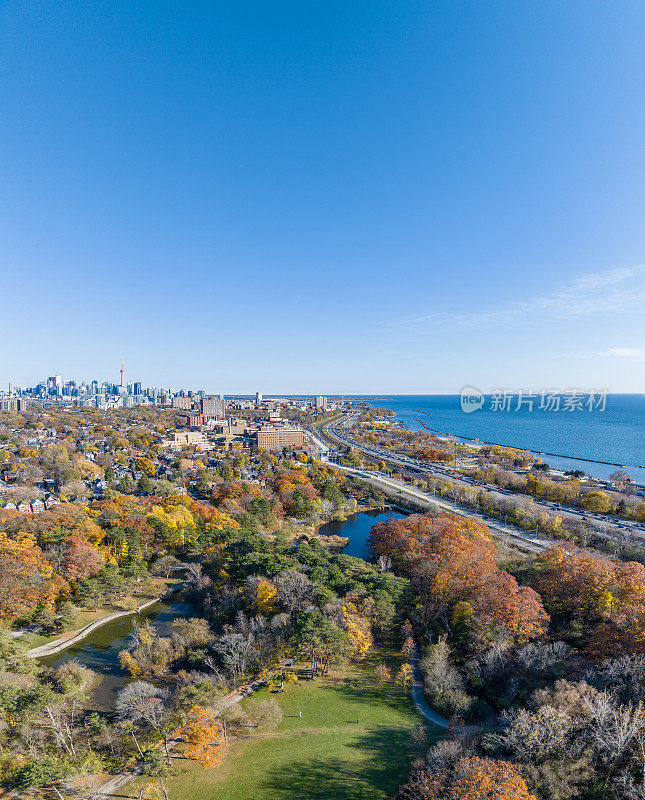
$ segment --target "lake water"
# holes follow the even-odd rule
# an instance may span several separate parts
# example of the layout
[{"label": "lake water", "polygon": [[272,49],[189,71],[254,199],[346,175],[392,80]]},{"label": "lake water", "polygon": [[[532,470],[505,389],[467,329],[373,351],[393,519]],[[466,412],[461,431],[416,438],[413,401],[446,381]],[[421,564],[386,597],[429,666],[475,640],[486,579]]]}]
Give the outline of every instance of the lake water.
[{"label": "lake water", "polygon": [[557,455],[544,455],[544,460],[551,466],[564,469],[582,469],[588,474],[603,478],[608,477],[617,467],[591,463],[580,459],[593,459],[626,465],[633,479],[641,484],[645,484],[645,395],[607,395],[606,410],[550,411],[538,410],[539,394],[531,411],[524,405],[517,411],[517,393],[510,411],[491,410],[491,396],[486,396],[483,408],[472,413],[463,413],[459,395],[417,396],[410,395],[364,398],[373,405],[394,410],[396,418],[412,430],[423,430],[418,417],[430,428],[458,437],[470,437],[474,439]]},{"label": "lake water", "polygon": [[39,659],[41,663],[55,667],[59,666],[73,658],[102,676],[102,682],[92,694],[89,706],[94,709],[103,708],[114,708],[116,694],[128,681],[129,677],[121,667],[117,654],[126,647],[128,639],[133,630],[135,621],[149,620],[158,633],[165,636],[170,634],[172,621],[181,617],[188,617],[196,615],[195,609],[188,602],[179,601],[168,604],[160,602],[144,610],[141,614],[122,617],[96,629],[86,638],[61,653]]},{"label": "lake water", "polygon": [[342,550],[343,554],[349,555],[365,559],[369,556],[367,542],[372,526],[378,522],[382,522],[392,518],[400,519],[405,518],[406,514],[394,511],[368,511],[351,515],[345,522],[339,521],[332,521],[324,524],[318,532],[324,535],[337,535],[349,538],[349,544]]}]

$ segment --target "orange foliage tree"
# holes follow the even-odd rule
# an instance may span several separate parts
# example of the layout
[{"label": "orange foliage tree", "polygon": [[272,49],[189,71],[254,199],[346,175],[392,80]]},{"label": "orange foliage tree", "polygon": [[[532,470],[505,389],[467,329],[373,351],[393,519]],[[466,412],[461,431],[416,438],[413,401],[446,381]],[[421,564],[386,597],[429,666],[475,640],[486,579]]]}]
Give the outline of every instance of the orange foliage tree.
[{"label": "orange foliage tree", "polygon": [[103,560],[100,553],[97,548],[88,543],[78,536],[68,536],[65,540],[65,545],[67,552],[65,572],[67,578],[77,580],[84,579],[94,574],[100,570],[103,565]]},{"label": "orange foliage tree", "polygon": [[0,617],[11,618],[30,613],[40,605],[52,610],[61,591],[68,589],[68,583],[60,576],[54,573],[52,565],[47,561],[42,551],[38,546],[30,544],[23,546],[6,540],[0,543]]},{"label": "orange foliage tree", "polygon": [[615,580],[615,572],[610,560],[600,555],[575,548],[557,546],[547,550],[538,557],[536,564],[537,578],[531,583],[542,597],[546,606],[552,613],[572,615],[588,618],[600,614],[600,601],[604,594],[612,591]]},{"label": "orange foliage tree", "polygon": [[[508,637],[518,642],[539,637],[546,632],[549,619],[538,594],[531,588],[519,586],[513,577],[499,568],[495,561],[495,547],[490,538],[488,529],[483,523],[446,514],[435,517],[414,515],[402,520],[391,520],[375,525],[370,536],[370,548],[375,555],[392,557],[401,572],[411,579],[417,590],[426,619],[443,612],[450,612],[467,602],[469,609],[466,623],[472,635],[486,641],[503,630]],[[463,627],[465,617],[449,613]]]},{"label": "orange foliage tree", "polygon": [[518,766],[506,761],[474,756],[460,758],[453,764],[451,769],[440,769],[424,771],[414,777],[410,787],[414,792],[415,800],[536,800],[530,792]]},{"label": "orange foliage tree", "polygon": [[556,546],[541,554],[536,564],[536,576],[531,585],[542,595],[546,608],[564,618],[577,618],[588,624],[595,624],[587,649],[587,654],[593,657],[615,656],[626,653],[645,654],[645,567],[641,563],[612,560],[599,553],[578,548]]},{"label": "orange foliage tree", "polygon": [[186,723],[181,727],[179,733],[186,743],[184,755],[188,758],[196,761],[206,768],[213,768],[221,765],[228,752],[228,744],[223,726],[216,716],[214,710],[195,705],[188,712]]}]

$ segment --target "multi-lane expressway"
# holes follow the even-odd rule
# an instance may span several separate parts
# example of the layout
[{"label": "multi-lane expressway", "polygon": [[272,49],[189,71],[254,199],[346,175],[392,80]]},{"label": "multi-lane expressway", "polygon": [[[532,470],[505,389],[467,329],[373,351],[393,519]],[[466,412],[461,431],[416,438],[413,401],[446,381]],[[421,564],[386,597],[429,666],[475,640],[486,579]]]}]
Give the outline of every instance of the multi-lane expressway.
[{"label": "multi-lane expressway", "polygon": [[[510,490],[487,484],[477,479],[457,474],[449,467],[411,458],[398,454],[394,455],[387,450],[360,442],[347,431],[355,418],[356,414],[347,414],[323,424],[316,435],[309,433],[323,460],[327,460],[328,449],[323,439],[336,446],[341,445],[354,448],[374,460],[380,460],[414,471],[432,475],[437,478],[443,478],[466,487],[485,490],[496,495],[501,499],[505,496],[525,497]],[[339,468],[355,474],[365,480],[411,498],[418,502],[431,504],[463,515],[485,519],[488,526],[498,534],[516,540],[521,539],[531,550],[541,550],[552,545],[553,541],[536,533],[530,533],[523,529],[476,513],[456,503],[423,491],[376,471],[351,468],[335,464]],[[644,535],[639,525],[630,526],[602,515],[568,508],[556,503],[533,498],[534,502],[548,512],[581,520],[607,534],[620,537],[630,533],[640,538]]]},{"label": "multi-lane expressway", "polygon": [[[452,513],[485,521],[495,536],[531,552],[540,552],[553,545],[552,540],[509,524],[499,523],[495,520],[478,514],[444,498],[438,498],[432,494],[375,471],[354,468],[333,461],[334,467],[386,491],[400,502],[411,500],[417,505],[423,508],[439,508]],[[306,431],[320,458],[323,463],[330,463],[329,450],[321,438],[311,431]]]}]

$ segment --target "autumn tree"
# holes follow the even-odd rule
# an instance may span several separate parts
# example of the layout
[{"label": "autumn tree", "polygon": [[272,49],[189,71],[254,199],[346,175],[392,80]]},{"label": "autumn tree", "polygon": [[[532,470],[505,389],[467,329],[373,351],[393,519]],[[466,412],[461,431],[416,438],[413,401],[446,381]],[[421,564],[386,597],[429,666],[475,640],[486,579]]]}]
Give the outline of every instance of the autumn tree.
[{"label": "autumn tree", "polygon": [[369,620],[356,614],[349,613],[345,605],[343,606],[340,626],[346,631],[348,635],[350,651],[353,658],[359,659],[365,656],[373,645],[373,641],[370,627]]},{"label": "autumn tree", "polygon": [[213,768],[221,765],[228,752],[228,745],[223,725],[217,718],[213,709],[196,706],[192,707],[188,713],[186,722],[180,729],[179,734],[183,739],[186,745],[184,755],[188,758],[196,761],[206,768]]},{"label": "autumn tree", "polygon": [[68,584],[60,575],[56,574],[40,548],[28,542],[24,544],[8,540],[0,541],[0,617],[10,618],[30,613],[39,606],[52,609],[61,591],[67,588]]},{"label": "autumn tree", "polygon": [[374,671],[375,677],[377,681],[381,686],[391,679],[391,673],[387,666],[383,663],[379,663],[376,667]]},{"label": "autumn tree", "polygon": [[259,579],[255,591],[255,597],[253,602],[254,608],[257,612],[266,616],[271,616],[276,613],[277,609],[276,605],[277,591],[274,585],[269,581],[265,579]]},{"label": "autumn tree", "polygon": [[166,669],[174,654],[172,639],[159,636],[149,622],[146,621],[140,624],[134,623],[134,627],[129,648],[119,652],[119,659],[122,667],[135,677],[146,675],[161,675]]},{"label": "autumn tree", "polygon": [[[389,520],[373,527],[370,539],[370,548],[375,556],[392,558],[400,571],[411,579],[418,591],[421,602],[419,620],[428,625],[439,616],[447,618],[453,617],[456,637],[463,638],[468,636],[482,645],[501,633],[514,642],[526,641],[543,635],[547,630],[548,618],[538,594],[531,588],[519,586],[515,578],[499,568],[495,560],[496,550],[486,526],[475,520],[459,518],[448,514],[434,516],[413,515],[403,520]],[[403,648],[412,646],[412,641],[405,635]]]},{"label": "autumn tree", "polygon": [[397,796],[397,800],[537,800],[529,791],[519,767],[506,761],[465,754],[457,743],[452,741],[446,741],[436,745],[429,752],[425,761],[416,766],[409,782],[401,790]]},{"label": "autumn tree", "polygon": [[154,463],[148,459],[143,457],[138,457],[135,462],[135,469],[149,476],[155,474],[156,470]]},{"label": "autumn tree", "polygon": [[406,662],[401,667],[397,673],[395,679],[396,683],[403,687],[405,691],[411,684],[413,676],[413,672],[412,667],[410,663]]},{"label": "autumn tree", "polygon": [[645,653],[645,566],[639,563],[614,560],[596,552],[575,548],[553,547],[537,558],[532,586],[543,596],[547,608],[564,620],[579,619],[587,623],[595,623],[586,652],[594,658],[625,653]]},{"label": "autumn tree", "polygon": [[85,579],[98,572],[103,565],[103,559],[97,547],[89,543],[78,536],[67,536],[64,543],[66,550],[65,576],[70,579],[79,580]]},{"label": "autumn tree", "polygon": [[599,491],[592,491],[585,495],[582,501],[582,505],[586,508],[596,513],[605,513],[610,510],[612,504],[609,496],[605,492]]}]

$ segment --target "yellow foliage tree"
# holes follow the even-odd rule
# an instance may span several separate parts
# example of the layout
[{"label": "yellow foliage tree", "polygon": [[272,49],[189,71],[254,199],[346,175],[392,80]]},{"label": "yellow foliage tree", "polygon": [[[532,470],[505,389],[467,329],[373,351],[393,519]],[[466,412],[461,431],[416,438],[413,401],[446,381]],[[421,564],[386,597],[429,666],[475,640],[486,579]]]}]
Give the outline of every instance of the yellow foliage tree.
[{"label": "yellow foliage tree", "polygon": [[119,652],[118,656],[121,667],[129,672],[132,677],[137,677],[143,674],[143,670],[128,649]]},{"label": "yellow foliage tree", "polygon": [[369,622],[364,618],[357,615],[350,614],[344,605],[341,624],[348,634],[352,657],[357,658],[361,658],[365,656],[370,649],[373,643]]},{"label": "yellow foliage tree", "polygon": [[277,593],[276,588],[268,581],[264,579],[260,579],[256,588],[256,595],[254,603],[255,610],[262,614],[267,616],[275,614],[277,609],[275,600]]},{"label": "yellow foliage tree", "polygon": [[614,598],[612,594],[609,590],[604,590],[600,595],[598,599],[598,610],[600,614],[605,615],[611,614],[613,607],[614,602]]},{"label": "yellow foliage tree", "polygon": [[406,662],[402,666],[398,672],[395,679],[397,684],[401,685],[405,690],[409,687],[412,681],[413,673],[412,668],[410,664]]},{"label": "yellow foliage tree", "polygon": [[176,547],[191,543],[196,537],[195,518],[189,509],[183,505],[179,504],[172,507],[167,511],[161,506],[157,505],[153,505],[146,519],[150,523],[154,524],[155,522],[166,527],[169,532],[169,544]]},{"label": "yellow foliage tree", "polygon": [[148,459],[143,457],[138,457],[135,462],[135,467],[137,471],[141,471],[148,475],[154,475],[156,471],[154,463]]}]

